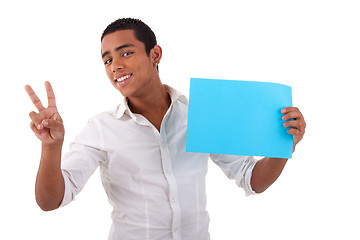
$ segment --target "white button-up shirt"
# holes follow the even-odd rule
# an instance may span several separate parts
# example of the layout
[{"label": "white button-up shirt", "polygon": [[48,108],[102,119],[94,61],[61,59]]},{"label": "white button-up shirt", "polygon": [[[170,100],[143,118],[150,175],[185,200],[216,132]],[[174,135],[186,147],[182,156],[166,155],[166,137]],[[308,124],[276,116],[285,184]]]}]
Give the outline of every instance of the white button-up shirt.
[{"label": "white button-up shirt", "polygon": [[103,187],[113,208],[112,218],[113,222],[108,239],[117,240],[143,239],[156,240],[204,240],[209,239],[208,227],[209,223],[209,217],[206,208],[205,179],[209,156],[225,173],[231,179],[235,179],[237,184],[245,190],[246,194],[254,194],[250,184],[252,170],[257,160],[251,157],[185,152],[188,104],[186,97],[170,87],[165,85],[171,99],[171,104],[161,123],[160,132],[145,118],[141,115],[132,113],[129,108],[125,97],[114,111],[102,113],[90,119],[88,124],[71,145],[69,151],[62,160],[62,171],[65,183],[65,192],[61,206],[67,205],[79,192],[99,165]]}]

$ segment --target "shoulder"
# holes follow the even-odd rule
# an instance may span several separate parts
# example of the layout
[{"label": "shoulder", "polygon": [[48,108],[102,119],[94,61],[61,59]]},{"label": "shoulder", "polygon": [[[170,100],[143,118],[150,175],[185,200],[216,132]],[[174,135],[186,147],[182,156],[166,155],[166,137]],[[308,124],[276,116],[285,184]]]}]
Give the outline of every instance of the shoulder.
[{"label": "shoulder", "polygon": [[114,120],[114,113],[116,109],[117,108],[112,108],[114,109],[104,111],[99,113],[97,113],[89,117],[88,116],[87,122],[85,126],[85,129],[97,129],[102,128],[104,124],[107,125],[113,118]]},{"label": "shoulder", "polygon": [[114,110],[109,110],[107,111],[106,111],[96,114],[89,118],[89,121],[98,121],[110,119],[114,118]]},{"label": "shoulder", "polygon": [[113,109],[111,110],[105,111],[94,115],[89,118],[88,123],[91,125],[102,125],[108,123],[111,121],[115,120],[116,110],[117,109]]},{"label": "shoulder", "polygon": [[171,98],[172,102],[179,102],[181,105],[188,106],[188,98],[182,93],[178,90],[168,85],[164,84],[165,88],[169,94]]}]

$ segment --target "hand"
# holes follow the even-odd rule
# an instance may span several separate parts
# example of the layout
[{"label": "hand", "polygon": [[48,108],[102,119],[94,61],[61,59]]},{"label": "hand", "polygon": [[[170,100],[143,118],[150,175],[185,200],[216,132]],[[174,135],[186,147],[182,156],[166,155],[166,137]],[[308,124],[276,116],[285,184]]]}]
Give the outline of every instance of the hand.
[{"label": "hand", "polygon": [[294,153],[295,149],[296,146],[303,137],[305,132],[306,124],[303,116],[299,109],[295,107],[286,107],[281,110],[281,112],[285,114],[282,118],[284,121],[289,120],[282,125],[285,127],[292,127],[286,131],[288,132],[288,133],[293,135],[293,151]]},{"label": "hand", "polygon": [[45,82],[45,86],[47,93],[48,103],[48,107],[45,109],[40,100],[31,87],[28,85],[24,86],[26,91],[36,108],[38,109],[39,113],[34,112],[30,112],[29,116],[32,120],[30,126],[34,133],[42,142],[46,144],[50,144],[58,142],[63,142],[65,132],[63,122],[57,110],[54,93],[51,85],[49,82]]}]

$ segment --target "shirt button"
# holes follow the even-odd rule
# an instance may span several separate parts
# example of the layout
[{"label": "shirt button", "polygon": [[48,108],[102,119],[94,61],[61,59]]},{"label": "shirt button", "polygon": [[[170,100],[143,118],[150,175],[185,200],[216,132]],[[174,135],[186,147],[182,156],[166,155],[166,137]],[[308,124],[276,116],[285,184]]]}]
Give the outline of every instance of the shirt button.
[{"label": "shirt button", "polygon": [[174,229],[175,233],[177,230],[176,226]]},{"label": "shirt button", "polygon": [[175,197],[174,199],[173,197],[172,202],[174,202],[175,204],[176,200]]}]

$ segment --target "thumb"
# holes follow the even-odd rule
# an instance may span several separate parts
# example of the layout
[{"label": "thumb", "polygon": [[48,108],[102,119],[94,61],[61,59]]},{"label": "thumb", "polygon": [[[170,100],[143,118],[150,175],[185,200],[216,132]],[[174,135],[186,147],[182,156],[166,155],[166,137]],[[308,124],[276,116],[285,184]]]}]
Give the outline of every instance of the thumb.
[{"label": "thumb", "polygon": [[52,138],[56,140],[65,138],[64,137],[64,127],[63,123],[57,120],[50,119],[46,119],[42,121],[42,123],[44,127],[49,129],[50,130],[50,134]]},{"label": "thumb", "polygon": [[51,119],[62,122],[62,119],[58,112],[57,112],[54,114],[53,115],[51,118]]}]

